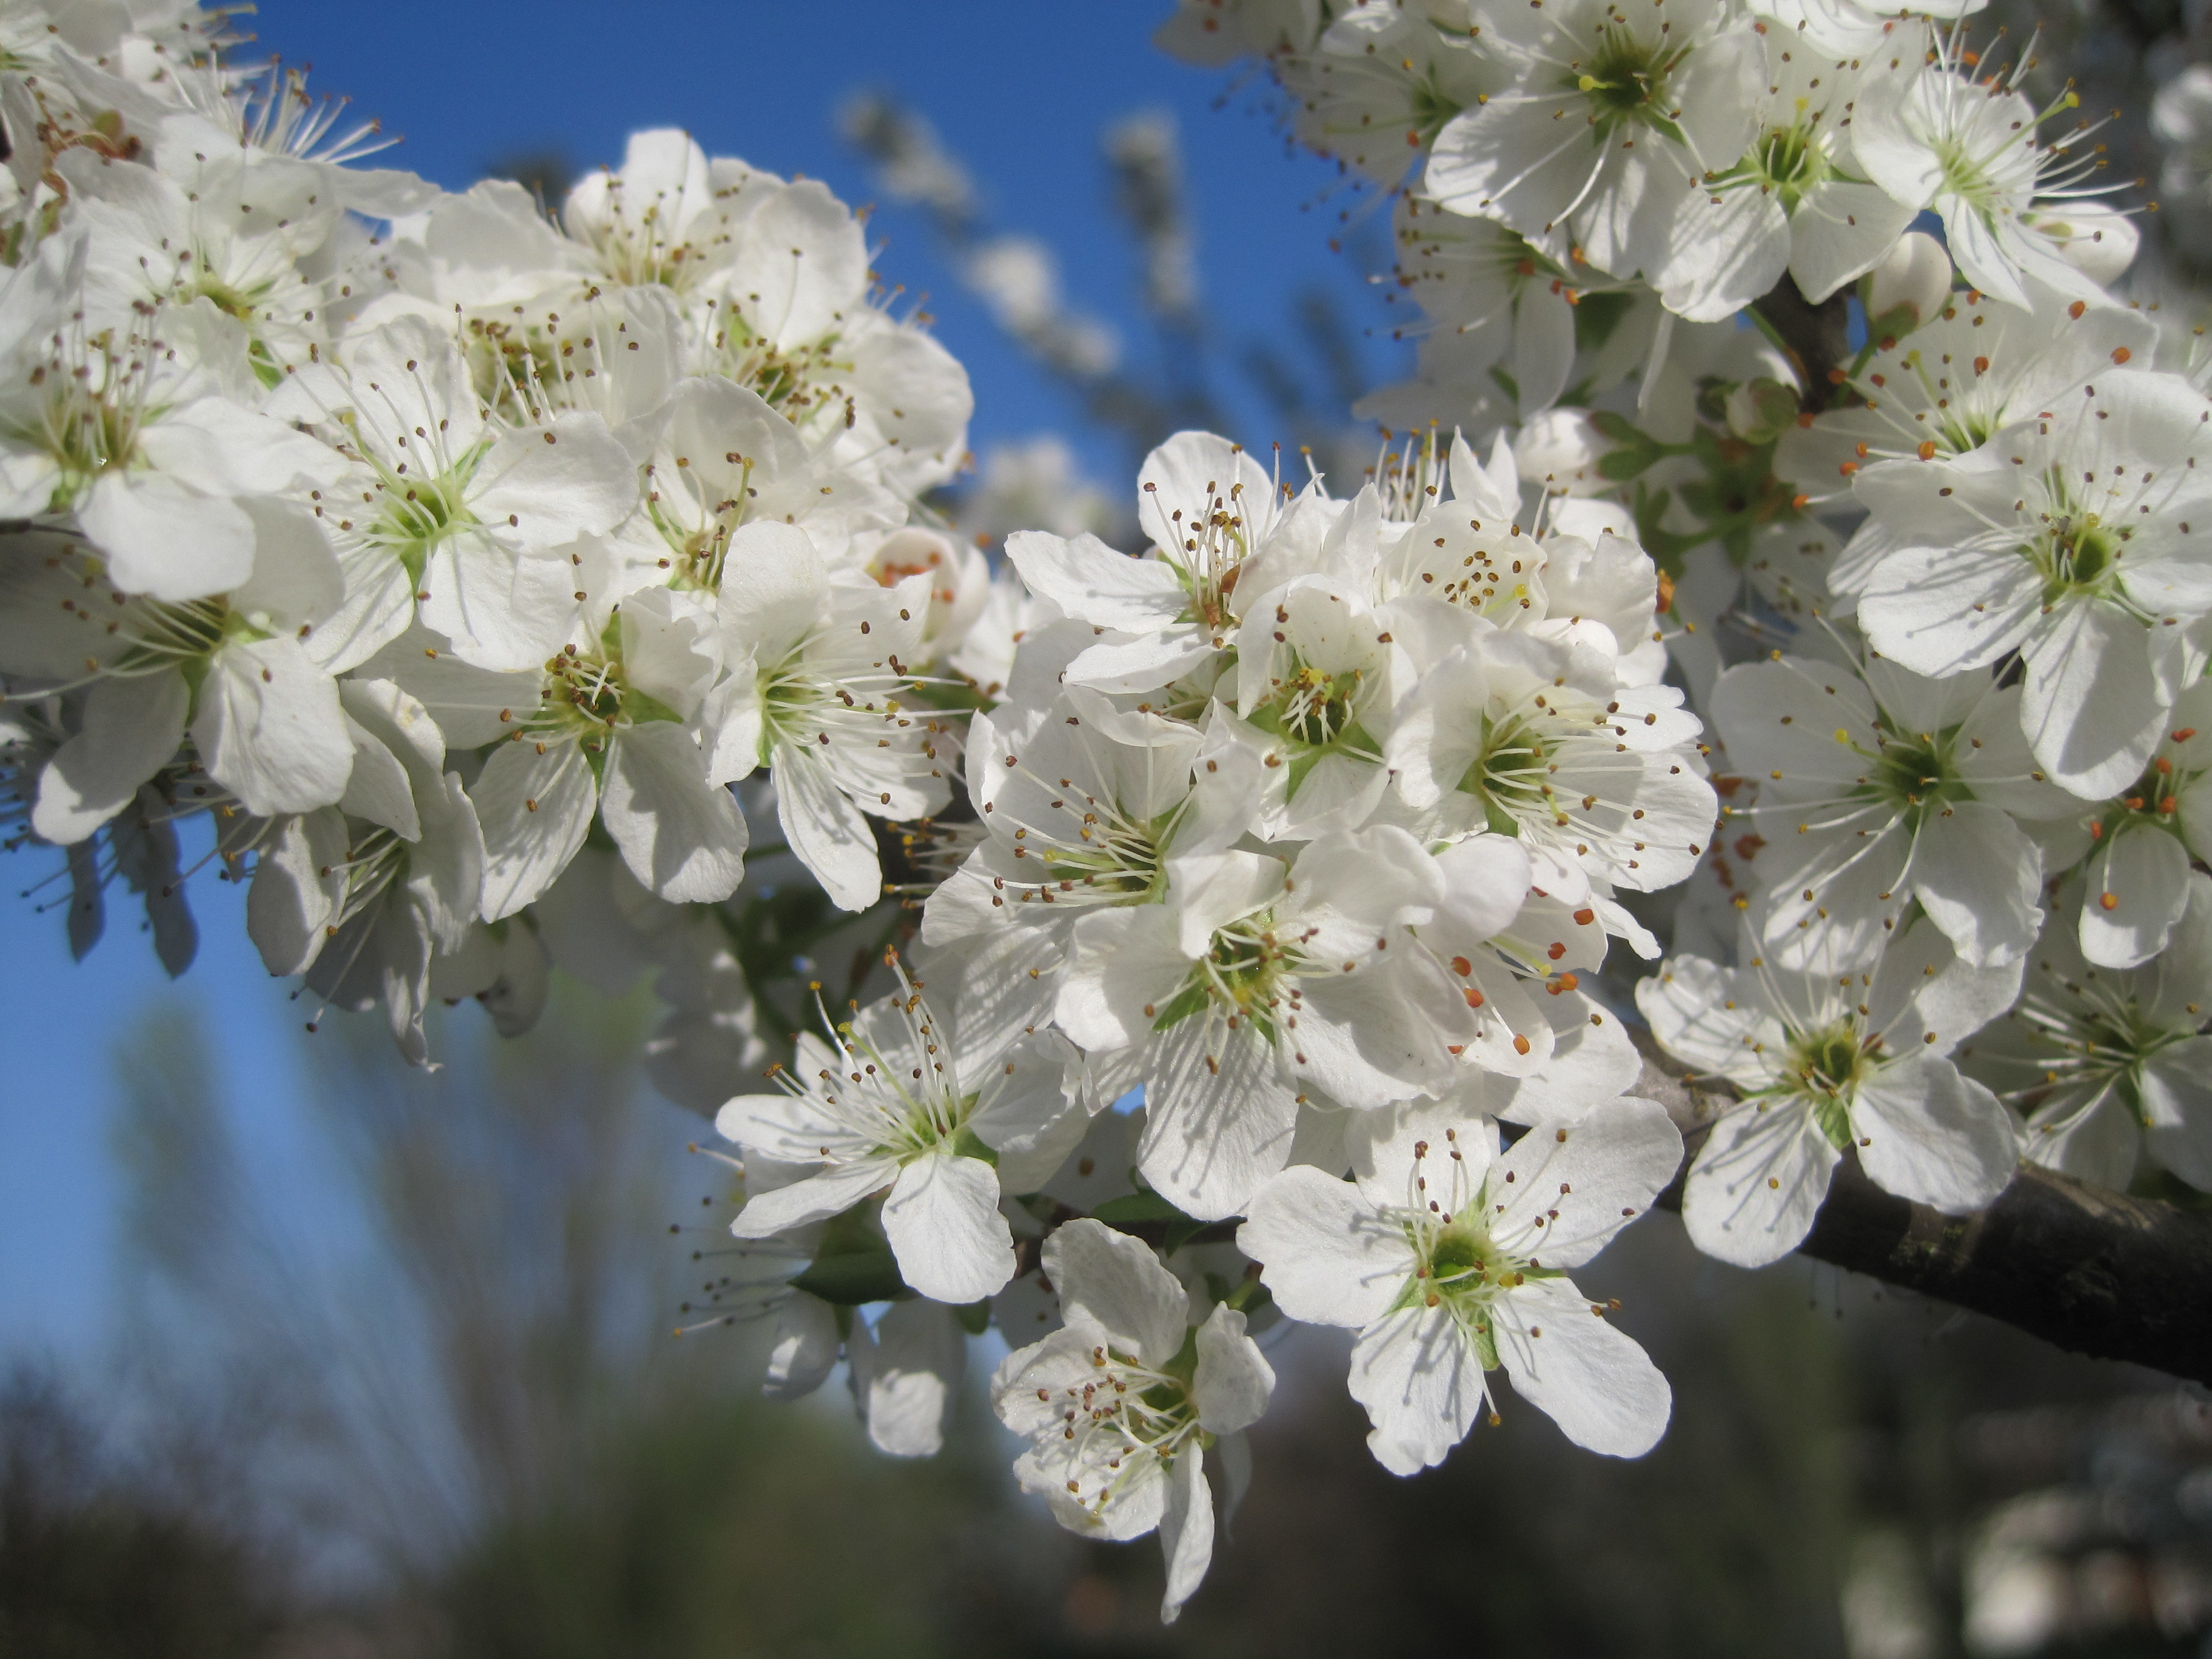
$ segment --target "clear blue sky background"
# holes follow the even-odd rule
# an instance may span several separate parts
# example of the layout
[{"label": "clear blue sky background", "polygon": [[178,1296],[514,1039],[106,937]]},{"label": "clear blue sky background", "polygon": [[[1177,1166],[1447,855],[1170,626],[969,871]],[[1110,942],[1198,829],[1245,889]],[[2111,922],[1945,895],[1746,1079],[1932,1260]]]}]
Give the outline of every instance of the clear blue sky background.
[{"label": "clear blue sky background", "polygon": [[[557,149],[580,167],[619,160],[627,132],[647,125],[684,125],[711,151],[823,179],[849,201],[871,199],[864,166],[836,134],[834,108],[853,89],[884,88],[927,115],[976,175],[996,225],[1040,234],[1057,250],[1072,300],[1140,337],[1133,258],[1107,208],[1097,136],[1108,123],[1143,107],[1172,111],[1184,140],[1203,293],[1231,338],[1281,331],[1300,288],[1323,281],[1358,303],[1353,276],[1325,246],[1336,204],[1308,210],[1334,172],[1310,157],[1286,161],[1282,135],[1245,94],[1217,111],[1224,79],[1165,59],[1148,42],[1170,0],[261,0],[258,50],[314,66],[313,86],[345,94],[405,140],[387,159],[457,189],[518,152]],[[59,863],[52,853],[28,848],[0,867],[0,990],[11,1059],[0,1093],[0,1356],[40,1350],[90,1358],[113,1308],[111,1249],[118,1188],[108,1156],[114,1048],[153,1001],[179,994],[201,1014],[226,1061],[239,1131],[263,1180],[313,1216],[330,1179],[301,1095],[300,1011],[262,970],[243,934],[242,895],[203,872],[192,884],[204,939],[198,963],[173,991],[125,904],[114,906],[106,940],[81,965],[70,962],[59,916],[15,895]],[[1073,401],[1008,345],[936,256],[918,215],[887,208],[870,223],[885,278],[929,294],[940,337],[969,366],[976,393],[974,446],[1054,430],[1069,438],[1103,484],[1130,489],[1111,440],[1082,428]],[[1243,440],[1259,447],[1273,439],[1260,404],[1230,389]]]}]

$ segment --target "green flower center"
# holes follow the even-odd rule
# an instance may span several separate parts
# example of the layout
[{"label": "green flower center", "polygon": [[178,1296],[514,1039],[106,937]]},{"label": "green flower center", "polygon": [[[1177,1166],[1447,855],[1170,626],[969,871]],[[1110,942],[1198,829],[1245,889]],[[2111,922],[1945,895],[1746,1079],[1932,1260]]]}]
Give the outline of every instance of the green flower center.
[{"label": "green flower center", "polygon": [[540,694],[540,708],[526,729],[543,738],[549,734],[579,740],[596,767],[613,728],[654,720],[678,720],[680,717],[663,702],[626,682],[620,648],[620,618],[610,618],[597,648],[568,647],[544,664],[545,681]]},{"label": "green flower center", "polygon": [[1939,733],[1901,734],[1885,729],[1877,732],[1876,749],[1863,793],[1898,811],[1915,830],[1932,812],[1939,812],[1951,804],[1973,799],[1972,792],[1958,772],[1954,754],[1960,729],[1954,726]]},{"label": "green flower center", "polygon": [[1274,1014],[1285,981],[1294,976],[1302,957],[1274,934],[1272,914],[1262,913],[1217,931],[1206,957],[1194,964],[1178,992],[1164,1005],[1147,1005],[1156,1030],[1163,1030],[1212,1006],[1233,1020],[1248,1020],[1264,1041],[1274,1040]]},{"label": "green flower center", "polygon": [[1074,841],[1046,848],[1042,865],[1048,881],[1078,883],[1091,892],[1120,896],[1124,902],[1146,902],[1158,896],[1165,883],[1164,853],[1182,814],[1180,808],[1143,824],[1086,813]]},{"label": "green flower center", "polygon": [[2050,606],[2077,594],[2096,594],[2108,590],[2113,584],[2130,532],[2125,526],[2106,526],[2095,514],[2045,515],[2046,531],[2024,550],[2045,580],[2044,604]]},{"label": "green flower center", "polygon": [[[1415,1272],[1401,1290],[1395,1307],[1443,1308],[1470,1336],[1486,1370],[1499,1364],[1488,1310],[1500,1295],[1533,1277],[1555,1276],[1499,1246],[1480,1222],[1494,1203],[1486,1181],[1480,1194],[1458,1214],[1415,1208],[1403,1212],[1407,1237],[1416,1260]],[[1443,1166],[1432,1161],[1425,1167],[1436,1176]]]},{"label": "green flower center", "polygon": [[1534,723],[1519,714],[1497,717],[1484,714],[1480,755],[1462,777],[1459,789],[1477,797],[1484,805],[1486,828],[1498,834],[1517,835],[1522,820],[1557,815],[1550,803],[1549,760],[1552,746]]},{"label": "green flower center", "polygon": [[1582,94],[1590,105],[1592,124],[1603,134],[1630,125],[1655,127],[1679,139],[1680,136],[1666,106],[1668,75],[1680,60],[1680,53],[1644,43],[1618,24],[1609,23],[1601,32],[1596,49],[1587,61],[1570,64],[1569,88]]},{"label": "green flower center", "polygon": [[1289,748],[1288,793],[1294,796],[1315,765],[1327,754],[1345,753],[1365,759],[1380,760],[1379,746],[1358,722],[1357,707],[1362,693],[1362,675],[1358,669],[1335,675],[1293,658],[1287,673],[1275,684],[1269,701],[1253,713],[1253,725],[1281,738]]},{"label": "green flower center", "polygon": [[1796,1080],[1793,1091],[1806,1097],[1825,1135],[1839,1151],[1851,1142],[1847,1109],[1852,1094],[1868,1070],[1872,1048],[1863,1042],[1855,1022],[1846,1018],[1813,1032],[1796,1035],[1790,1042],[1785,1067]]}]

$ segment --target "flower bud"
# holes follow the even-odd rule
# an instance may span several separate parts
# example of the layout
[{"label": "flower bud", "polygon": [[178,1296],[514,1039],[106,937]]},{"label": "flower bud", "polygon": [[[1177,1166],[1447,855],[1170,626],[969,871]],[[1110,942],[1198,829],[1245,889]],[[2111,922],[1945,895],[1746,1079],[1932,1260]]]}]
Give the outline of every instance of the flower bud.
[{"label": "flower bud", "polygon": [[1792,422],[1799,411],[1800,401],[1796,391],[1771,378],[1761,377],[1737,385],[1728,395],[1723,407],[1729,431],[1753,442],[1765,442],[1776,438]]},{"label": "flower bud", "polygon": [[2022,216],[2028,226],[2051,240],[2060,256],[2100,286],[2112,283],[2125,272],[2139,247],[2140,236],[2131,220],[2106,204],[2081,201]]},{"label": "flower bud", "polygon": [[1871,325],[1881,332],[1908,332],[1940,311],[1951,292],[1952,270],[1949,256],[1942,245],[1926,233],[1908,231],[1873,269],[1867,308]]}]

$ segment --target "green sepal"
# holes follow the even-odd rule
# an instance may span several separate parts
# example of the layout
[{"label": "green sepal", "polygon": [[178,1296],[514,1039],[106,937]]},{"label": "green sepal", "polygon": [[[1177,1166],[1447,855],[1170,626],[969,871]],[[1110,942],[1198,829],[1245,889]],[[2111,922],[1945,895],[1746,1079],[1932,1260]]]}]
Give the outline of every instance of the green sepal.
[{"label": "green sepal", "polygon": [[1475,1351],[1480,1362],[1485,1371],[1498,1370],[1500,1364],[1494,1331],[1488,1323],[1475,1325],[1473,1332]]},{"label": "green sepal", "polygon": [[1270,1304],[1273,1296],[1257,1275],[1241,1279],[1232,1285],[1224,1275],[1209,1272],[1204,1276],[1208,1292],[1213,1302],[1236,1311],[1249,1313]]},{"label": "green sepal", "polygon": [[887,1248],[879,1251],[857,1252],[821,1257],[787,1282],[792,1286],[840,1308],[900,1299],[913,1294],[898,1273],[896,1261]]},{"label": "green sepal", "polygon": [[1162,1007],[1154,1020],[1153,1028],[1156,1031],[1164,1030],[1182,1020],[1203,1011],[1208,1004],[1207,990],[1201,982],[1194,981],[1188,984]]},{"label": "green sepal", "polygon": [[956,1134],[951,1149],[953,1155],[981,1161],[995,1169],[999,1162],[999,1153],[981,1139],[973,1128],[963,1125]]},{"label": "green sepal", "polygon": [[959,1324],[969,1334],[980,1336],[985,1333],[990,1325],[992,1312],[989,1298],[984,1298],[970,1304],[957,1306],[953,1310]]},{"label": "green sepal", "polygon": [[[1632,307],[1634,296],[1625,291],[1582,292],[1573,307],[1573,321],[1577,349],[1584,354],[1595,353],[1607,342]],[[1570,404],[1588,401],[1586,398],[1571,398]]]},{"label": "green sepal", "polygon": [[1379,752],[1381,746],[1356,722],[1346,726],[1327,745],[1306,748],[1290,757],[1286,787],[1286,798],[1295,796],[1307,776],[1322,758],[1331,754],[1361,749],[1370,753]]},{"label": "green sepal", "polygon": [[1848,1149],[1852,1139],[1847,1109],[1843,1101],[1834,1096],[1821,1096],[1813,1101],[1813,1114],[1816,1124],[1832,1146],[1839,1152]]}]

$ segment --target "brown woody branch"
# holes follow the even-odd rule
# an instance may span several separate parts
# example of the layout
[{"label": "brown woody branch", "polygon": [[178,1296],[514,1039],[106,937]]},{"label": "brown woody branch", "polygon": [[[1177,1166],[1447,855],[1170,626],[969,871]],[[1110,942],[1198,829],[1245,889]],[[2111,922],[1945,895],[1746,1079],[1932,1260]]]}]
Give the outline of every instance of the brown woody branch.
[{"label": "brown woody branch", "polygon": [[1800,375],[1802,407],[1809,413],[1827,410],[1834,395],[1835,374],[1850,360],[1848,289],[1839,291],[1817,306],[1806,301],[1792,278],[1786,276],[1753,307],[1783,343]]},{"label": "brown woody branch", "polygon": [[[2142,1364],[2212,1385],[2212,1215],[2092,1187],[2025,1164],[2008,1188],[1986,1211],[1949,1217],[1883,1192],[1846,1156],[1800,1254],[2000,1320],[2072,1352]],[[1691,1077],[1639,1031],[1645,1064],[1637,1091],[1668,1109],[1694,1157],[1718,1111],[1735,1097],[1729,1085]],[[1680,1209],[1680,1177],[1657,1200],[1662,1207]]]}]

